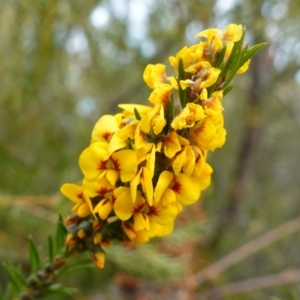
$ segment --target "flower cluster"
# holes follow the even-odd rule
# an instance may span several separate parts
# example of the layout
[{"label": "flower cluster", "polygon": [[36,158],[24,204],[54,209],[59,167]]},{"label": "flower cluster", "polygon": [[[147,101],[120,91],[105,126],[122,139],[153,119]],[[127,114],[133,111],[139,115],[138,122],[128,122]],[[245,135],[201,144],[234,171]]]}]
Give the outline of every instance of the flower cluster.
[{"label": "flower cluster", "polygon": [[[212,169],[206,160],[208,151],[212,151],[224,145],[226,133],[224,128],[222,98],[229,90],[228,83],[236,73],[242,73],[248,69],[250,53],[242,47],[244,32],[241,25],[229,24],[225,30],[211,29],[203,31],[195,36],[204,38],[199,43],[182,49],[174,56],[169,57],[169,61],[176,74],[170,76],[166,75],[166,66],[162,64],[148,65],[144,71],[143,78],[152,91],[149,96],[150,106],[135,104],[119,104],[121,112],[115,115],[104,115],[96,123],[91,135],[91,143],[79,156],[79,165],[84,177],[81,185],[66,183],[61,188],[61,192],[75,203],[72,211],[79,219],[94,218],[96,229],[91,231],[93,236],[93,243],[101,248],[99,252],[92,251],[93,258],[101,257],[101,267],[104,260],[101,246],[108,246],[112,239],[128,242],[145,243],[154,237],[164,237],[172,232],[175,219],[185,206],[193,204],[199,199],[201,192],[210,185]],[[84,227],[76,231],[76,238],[80,240],[86,236]],[[67,245],[74,239],[74,234],[68,237]]]}]

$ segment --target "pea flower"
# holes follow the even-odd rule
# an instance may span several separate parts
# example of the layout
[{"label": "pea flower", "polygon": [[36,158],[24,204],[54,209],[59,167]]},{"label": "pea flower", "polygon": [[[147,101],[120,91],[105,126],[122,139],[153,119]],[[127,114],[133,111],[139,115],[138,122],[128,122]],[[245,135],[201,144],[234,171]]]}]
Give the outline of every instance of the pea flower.
[{"label": "pea flower", "polygon": [[[224,96],[228,91],[228,84],[235,74],[241,74],[248,69],[251,56],[263,46],[258,45],[249,49],[242,48],[244,33],[242,25],[230,24],[224,30],[212,28],[200,32],[195,36],[203,40],[189,47],[185,46],[173,56],[169,56],[169,63],[175,72],[168,77],[166,65],[160,63],[147,65],[142,77],[151,90],[148,98],[149,105],[123,103],[119,104],[120,112],[115,115],[104,115],[96,123],[92,131],[90,144],[79,156],[79,165],[83,175],[82,186],[66,183],[61,188],[62,194],[71,200],[74,204],[68,223],[77,224],[79,229],[74,235],[74,225],[67,236],[66,245],[74,250],[87,243],[93,260],[98,267],[103,268],[105,260],[105,254],[103,248],[109,246],[111,240],[117,240],[128,245],[134,243],[148,243],[152,238],[165,236],[172,233],[177,217],[186,206],[196,204],[204,190],[210,186],[213,169],[207,162],[207,154],[217,148],[222,147],[226,139],[222,102]],[[92,220],[92,229],[86,231],[79,224]]]}]

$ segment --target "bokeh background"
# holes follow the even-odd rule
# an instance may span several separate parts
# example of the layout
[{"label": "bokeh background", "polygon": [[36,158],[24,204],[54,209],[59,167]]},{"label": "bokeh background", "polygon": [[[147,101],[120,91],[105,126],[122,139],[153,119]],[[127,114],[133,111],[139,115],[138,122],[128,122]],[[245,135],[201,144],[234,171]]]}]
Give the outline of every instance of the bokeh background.
[{"label": "bokeh background", "polygon": [[[227,144],[221,149],[217,149],[208,159],[214,169],[213,184],[202,196],[202,201],[185,211],[179,219],[175,233],[162,241],[154,241],[149,245],[127,249],[113,245],[108,251],[108,261],[105,270],[88,269],[67,276],[62,280],[65,284],[80,290],[73,295],[55,299],[172,299],[176,300],[201,299],[219,300],[300,299],[300,257],[299,253],[300,241],[299,203],[300,199],[300,7],[299,0],[160,0],[93,0],[87,1],[59,0],[1,0],[0,5],[0,206],[0,261],[12,261],[26,271],[28,258],[27,237],[32,234],[42,253],[46,251],[47,235],[53,234],[58,212],[67,215],[72,205],[57,192],[62,183],[79,181],[82,177],[77,162],[79,154],[89,143],[91,131],[95,122],[102,114],[118,112],[117,103],[146,103],[150,91],[141,78],[147,63],[168,63],[168,56],[173,55],[184,46],[196,43],[195,34],[209,27],[225,28],[228,23],[241,23],[247,27],[246,41],[252,44],[268,42],[268,46],[255,56],[247,73],[236,77],[234,90],[225,97],[224,102],[227,133]],[[201,281],[204,269],[213,264],[216,268],[212,275]],[[7,279],[0,265],[0,282],[5,286]],[[224,268],[220,259],[228,254]]]}]

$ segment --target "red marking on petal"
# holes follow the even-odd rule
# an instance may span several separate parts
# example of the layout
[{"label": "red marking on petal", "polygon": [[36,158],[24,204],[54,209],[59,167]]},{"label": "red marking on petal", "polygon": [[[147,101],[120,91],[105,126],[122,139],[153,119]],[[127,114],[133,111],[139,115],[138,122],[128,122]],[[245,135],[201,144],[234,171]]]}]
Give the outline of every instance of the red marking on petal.
[{"label": "red marking on petal", "polygon": [[121,171],[120,164],[118,160],[116,159],[110,158],[110,159],[112,162],[114,166],[114,169],[119,172]]},{"label": "red marking on petal", "polygon": [[114,204],[117,198],[116,197],[113,193],[111,196],[111,202]]},{"label": "red marking on petal", "polygon": [[166,105],[169,101],[172,90],[170,91],[168,91],[162,94],[161,97],[161,101],[163,105]]},{"label": "red marking on petal", "polygon": [[110,136],[111,138],[112,133],[110,132],[106,132],[102,134],[102,138],[103,138],[108,141],[109,141]]},{"label": "red marking on petal", "polygon": [[158,207],[153,205],[154,206],[149,206],[149,208],[148,206],[149,210],[148,214],[151,215],[157,216],[159,215],[159,211]]},{"label": "red marking on petal", "polygon": [[177,193],[180,193],[182,188],[182,184],[178,181],[177,182],[175,178],[174,183],[174,184],[171,189]]},{"label": "red marking on petal", "polygon": [[102,196],[103,196],[107,193],[112,191],[113,189],[114,188],[109,188],[101,187],[100,189],[96,190],[96,193]]},{"label": "red marking on petal", "polygon": [[136,213],[141,211],[144,207],[145,205],[144,204],[140,204],[140,205],[135,206],[132,211],[132,213]]},{"label": "red marking on petal", "polygon": [[135,232],[132,226],[129,224],[125,222],[123,222],[123,226],[128,230],[134,233],[135,233]]},{"label": "red marking on petal", "polygon": [[97,170],[106,170],[107,168],[106,164],[108,160],[104,161],[100,161],[98,164]]},{"label": "red marking on petal", "polygon": [[83,199],[83,193],[80,193],[75,196],[79,199]]}]

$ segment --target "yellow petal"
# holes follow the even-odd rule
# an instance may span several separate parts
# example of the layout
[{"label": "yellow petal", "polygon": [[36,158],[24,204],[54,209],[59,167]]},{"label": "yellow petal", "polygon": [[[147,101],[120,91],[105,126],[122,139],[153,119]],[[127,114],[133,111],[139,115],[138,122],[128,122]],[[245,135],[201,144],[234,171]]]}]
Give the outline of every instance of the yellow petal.
[{"label": "yellow petal", "polygon": [[182,167],[186,161],[187,160],[186,153],[186,148],[184,148],[180,153],[176,155],[173,161],[172,166],[173,170],[176,175],[180,173]]},{"label": "yellow petal", "polygon": [[162,227],[162,225],[158,224],[153,218],[152,216],[149,216],[149,231],[148,233],[150,238],[157,236],[158,232],[160,232]]},{"label": "yellow petal", "polygon": [[172,181],[174,177],[174,174],[168,171],[163,171],[159,177],[157,184],[154,191],[154,198],[155,202],[158,202],[160,199],[162,195],[168,187]]},{"label": "yellow petal", "polygon": [[153,117],[153,118],[151,122],[151,125],[155,134],[157,135],[161,133],[166,124],[166,120],[164,116],[164,108],[162,105],[159,112],[160,113]]},{"label": "yellow petal", "polygon": [[103,149],[103,143],[100,142],[96,142],[92,144],[82,152],[79,158],[79,165],[85,177],[92,180],[96,178],[105,168],[103,164],[108,158],[109,157],[106,150]]},{"label": "yellow petal", "polygon": [[172,204],[166,205],[168,206],[160,205],[155,205],[155,207],[152,211],[150,207],[150,212],[154,211],[153,215],[152,213],[151,215],[156,222],[161,225],[167,224],[168,223],[174,220],[178,213],[177,206]]},{"label": "yellow petal", "polygon": [[127,222],[122,222],[122,227],[124,231],[129,238],[129,239],[133,240],[136,236],[136,232],[135,232],[131,223]]},{"label": "yellow petal", "polygon": [[126,125],[117,132],[118,137],[122,140],[125,141],[128,139],[134,139],[137,126],[138,125],[140,121],[139,120],[135,120]]},{"label": "yellow petal", "polygon": [[168,188],[163,192],[163,193],[161,197],[160,202],[161,204],[166,206],[170,204],[170,203],[174,203],[178,200],[176,200],[176,195],[174,191],[172,189]]},{"label": "yellow petal", "polygon": [[132,200],[131,201],[131,196],[130,189],[128,188],[124,188],[123,190],[122,188],[122,193],[118,195],[115,201],[114,206],[114,211],[118,218],[124,221],[128,220],[132,215],[133,214],[134,204]]},{"label": "yellow petal", "polygon": [[171,234],[174,228],[174,221],[173,221],[169,223],[164,225],[161,228],[159,232],[158,230],[157,236],[159,237],[163,237],[168,235]]},{"label": "yellow petal", "polygon": [[245,64],[238,69],[237,74],[241,74],[247,71],[249,67],[250,63],[250,59],[248,59]]},{"label": "yellow petal", "polygon": [[84,177],[83,184],[84,190],[86,195],[90,198],[92,198],[98,196],[104,196],[105,194],[110,192],[113,191],[114,187],[114,185],[110,184],[109,181],[108,182],[106,178],[99,178],[96,180],[89,180],[85,178]]},{"label": "yellow petal", "polygon": [[134,111],[136,109],[141,117],[144,117],[146,114],[151,108],[151,107],[143,105],[137,104],[119,104],[118,107],[124,110],[123,113],[124,118],[127,119],[136,119]]},{"label": "yellow petal", "polygon": [[171,94],[172,94],[172,86],[169,84],[161,84],[153,90],[149,97],[149,101],[154,104],[157,105],[165,105],[169,102]]},{"label": "yellow petal", "polygon": [[136,202],[134,204],[131,198],[131,192],[129,188],[123,188],[122,191],[117,197],[114,204],[114,209],[116,214],[118,218],[124,221],[128,220],[132,215],[134,213],[138,212],[142,209],[146,202],[144,198],[138,193],[136,198]]},{"label": "yellow petal", "polygon": [[174,178],[172,189],[176,194],[176,198],[178,202],[184,205],[188,205],[192,204],[198,200],[200,196],[201,192],[201,188],[199,183],[199,179],[196,178],[182,173],[178,174]]},{"label": "yellow petal", "polygon": [[91,252],[91,255],[94,262],[98,267],[102,269],[103,267],[104,269],[105,261],[105,253],[101,251],[99,251],[95,253]]},{"label": "yellow petal", "polygon": [[89,207],[87,203],[85,202],[79,202],[81,203],[77,203],[72,209],[72,211],[76,214],[81,218],[84,218],[91,214],[90,208]]},{"label": "yellow petal", "polygon": [[134,203],[136,201],[137,189],[137,188],[141,181],[140,177],[141,177],[142,168],[141,168],[134,178],[131,180],[130,184],[131,194],[131,198]]},{"label": "yellow petal", "polygon": [[127,146],[126,141],[125,141],[122,139],[116,134],[114,134],[111,139],[109,143],[109,145],[107,149],[108,154],[110,155],[114,152],[118,150],[126,147]]},{"label": "yellow petal", "polygon": [[147,113],[141,120],[139,126],[142,131],[146,133],[149,133],[151,129],[151,123],[153,118],[160,112],[161,106],[160,104],[156,104],[151,110],[150,109]]},{"label": "yellow petal", "polygon": [[242,25],[232,24],[228,24],[223,34],[222,38],[224,41],[231,42],[236,42],[240,40],[242,36],[243,32],[243,30]]},{"label": "yellow petal", "polygon": [[171,131],[167,136],[165,136],[163,140],[164,144],[164,152],[167,157],[170,158],[174,157],[177,152],[181,150],[181,147],[178,136],[175,131]]},{"label": "yellow petal", "polygon": [[97,204],[94,210],[94,213],[98,213],[100,217],[102,220],[106,220],[109,215],[113,209],[113,205],[111,201],[108,199],[103,199]]},{"label": "yellow petal", "polygon": [[145,167],[142,167],[143,170],[141,174],[141,180],[143,191],[145,194],[147,201],[150,204],[148,205],[152,205],[153,201],[153,191],[152,178],[149,170]]},{"label": "yellow petal", "polygon": [[187,146],[186,153],[186,160],[183,166],[183,172],[188,175],[191,175],[193,173],[195,166],[195,154],[192,147],[191,146]]},{"label": "yellow petal", "polygon": [[68,183],[61,185],[60,191],[63,195],[73,202],[76,203],[81,202],[83,199],[83,189],[82,187],[75,184]]},{"label": "yellow petal", "polygon": [[166,74],[165,72],[166,66],[162,64],[158,64],[154,65],[152,64],[148,64],[145,69],[143,74],[143,78],[147,85],[152,89],[166,82]]},{"label": "yellow petal", "polygon": [[[105,177],[107,181],[112,185],[110,186],[115,186],[116,182],[119,180],[120,176],[118,171],[114,170],[107,170],[105,173]],[[102,180],[100,177],[98,180],[98,183],[101,183],[102,181]]]},{"label": "yellow petal", "polygon": [[149,240],[149,233],[145,230],[140,230],[142,231],[137,231],[136,233],[136,237],[134,239],[135,242],[139,244],[144,244],[148,242]]},{"label": "yellow petal", "polygon": [[123,182],[127,182],[134,178],[136,174],[137,170],[137,157],[134,151],[132,150],[122,150],[111,155],[110,159],[113,163],[116,171],[120,172],[121,181]]},{"label": "yellow petal", "polygon": [[110,115],[104,115],[97,121],[94,127],[92,132],[91,143],[96,142],[109,142],[110,139],[113,134],[119,130],[119,124],[118,120],[119,119],[114,116]]},{"label": "yellow petal", "polygon": [[140,212],[133,214],[134,226],[135,227],[133,227],[135,231],[139,231],[145,229],[148,231],[149,231],[149,220],[148,216],[144,213]]}]

